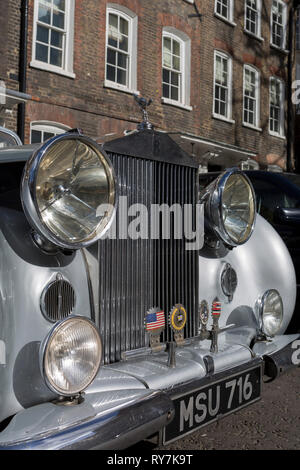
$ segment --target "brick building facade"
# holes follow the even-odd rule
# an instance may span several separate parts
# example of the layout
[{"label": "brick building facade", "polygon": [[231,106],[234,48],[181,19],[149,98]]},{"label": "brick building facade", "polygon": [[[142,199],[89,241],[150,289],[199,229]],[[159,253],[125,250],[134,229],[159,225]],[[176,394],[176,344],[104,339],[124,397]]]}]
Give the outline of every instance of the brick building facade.
[{"label": "brick building facade", "polygon": [[[28,143],[68,128],[81,127],[85,133],[102,141],[134,129],[141,120],[141,113],[134,99],[135,92],[153,100],[148,110],[154,128],[173,133],[175,139],[204,166],[208,163],[212,167],[236,164],[249,158],[256,160],[262,165],[273,164],[290,168],[294,165],[290,142],[292,110],[289,105],[291,72],[294,59],[294,39],[289,33],[289,21],[292,2],[284,0],[118,0],[111,2],[105,0],[28,0],[26,91],[27,98],[25,115],[24,142]],[[19,90],[20,51],[24,44],[20,40],[21,0],[0,1],[1,12],[0,78],[9,90]],[[17,106],[5,118],[5,125],[17,131]]]}]

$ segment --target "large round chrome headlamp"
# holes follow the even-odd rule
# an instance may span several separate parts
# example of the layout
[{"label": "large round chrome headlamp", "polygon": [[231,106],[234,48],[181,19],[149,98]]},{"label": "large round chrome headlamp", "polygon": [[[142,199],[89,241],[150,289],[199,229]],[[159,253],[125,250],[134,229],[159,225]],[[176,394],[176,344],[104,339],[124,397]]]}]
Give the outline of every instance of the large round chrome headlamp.
[{"label": "large round chrome headlamp", "polygon": [[274,289],[269,289],[271,290],[266,291],[262,297],[258,300],[258,304],[260,327],[263,333],[268,336],[272,337],[276,335],[280,329],[283,319],[283,304],[282,299],[278,291]]},{"label": "large round chrome headlamp", "polygon": [[60,395],[65,396],[75,396],[89,386],[95,377],[99,369],[102,355],[102,343],[98,331],[93,323],[84,317],[76,317],[74,316],[60,322],[53,328],[41,347],[41,366],[43,375],[46,383],[51,390]]},{"label": "large round chrome headlamp", "polygon": [[116,188],[114,172],[108,158],[97,144],[89,138],[76,133],[66,133],[52,138],[42,145],[32,156],[26,164],[22,181],[21,194],[24,211],[30,223],[40,236],[60,247],[68,249],[77,249],[90,244],[102,236],[110,225],[115,212],[116,196]]},{"label": "large round chrome headlamp", "polygon": [[246,175],[236,167],[228,170],[221,175],[204,190],[203,200],[205,201],[206,215],[209,220],[209,226],[217,236],[220,239],[228,246],[233,247],[244,244],[250,237],[254,228],[256,216],[256,200],[254,190],[250,181]]}]

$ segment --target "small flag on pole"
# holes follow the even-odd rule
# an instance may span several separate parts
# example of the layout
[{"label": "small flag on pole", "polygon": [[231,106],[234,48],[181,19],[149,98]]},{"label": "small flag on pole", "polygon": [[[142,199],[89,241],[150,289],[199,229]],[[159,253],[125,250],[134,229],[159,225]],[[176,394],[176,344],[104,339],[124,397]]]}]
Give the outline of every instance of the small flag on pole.
[{"label": "small flag on pole", "polygon": [[212,316],[220,316],[221,312],[221,302],[215,299],[212,303]]},{"label": "small flag on pole", "polygon": [[163,328],[165,327],[165,316],[164,311],[154,311],[147,313],[146,318],[146,331],[151,331]]}]

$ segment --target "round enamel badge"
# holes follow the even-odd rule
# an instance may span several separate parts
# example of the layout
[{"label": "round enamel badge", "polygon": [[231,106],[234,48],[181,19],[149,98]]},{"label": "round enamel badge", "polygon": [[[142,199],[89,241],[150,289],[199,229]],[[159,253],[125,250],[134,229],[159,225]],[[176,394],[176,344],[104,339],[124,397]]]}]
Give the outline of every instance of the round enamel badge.
[{"label": "round enamel badge", "polygon": [[200,305],[199,312],[200,321],[202,325],[206,325],[208,323],[209,315],[209,308],[208,304],[206,300],[203,300]]},{"label": "round enamel badge", "polygon": [[172,309],[170,313],[169,320],[169,322],[170,326],[175,333],[183,330],[186,324],[187,318],[187,314],[185,308],[180,304],[176,304]]}]

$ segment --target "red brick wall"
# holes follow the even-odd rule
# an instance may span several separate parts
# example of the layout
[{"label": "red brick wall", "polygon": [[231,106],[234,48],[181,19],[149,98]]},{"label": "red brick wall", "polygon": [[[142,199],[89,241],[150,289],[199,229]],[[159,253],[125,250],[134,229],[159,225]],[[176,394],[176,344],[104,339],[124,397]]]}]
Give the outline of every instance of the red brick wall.
[{"label": "red brick wall", "polygon": [[[7,88],[18,91],[19,87],[18,77],[19,61],[20,26],[20,10],[21,0],[0,0],[0,32],[1,36],[0,45],[0,80],[4,81]],[[9,128],[15,131],[17,130],[17,109],[14,109],[12,114],[7,114],[6,125]]]},{"label": "red brick wall", "polygon": [[[244,33],[244,1],[235,1],[234,19],[236,26],[230,25],[214,16],[214,0],[194,0],[203,16],[201,22],[198,17],[188,17],[196,13],[195,6],[183,0],[117,0],[138,15],[138,54],[137,87],[141,94],[154,100],[149,110],[150,119],[157,128],[170,131],[182,131],[249,149],[259,154],[262,161],[266,161],[268,154],[277,155],[279,159],[286,157],[286,140],[268,135],[269,77],[274,74],[286,79],[288,55],[270,47],[270,18],[271,0],[264,0],[263,5],[262,32],[263,43]],[[76,0],[74,50],[74,79],[29,67],[32,51],[33,0],[29,0],[28,84],[27,92],[33,96],[33,101],[26,106],[26,141],[29,141],[30,122],[36,120],[47,120],[62,123],[71,127],[80,127],[90,135],[95,136],[135,128],[142,116],[131,94],[103,87],[105,71],[105,33],[107,0]],[[163,26],[172,26],[186,33],[191,39],[191,104],[193,110],[189,111],[162,103],[161,60],[162,30]],[[234,124],[212,118],[213,98],[213,61],[215,48],[230,53],[233,59],[233,114]],[[261,132],[242,126],[243,63],[254,64],[261,72]],[[11,26],[8,31],[9,43],[15,45],[8,55],[11,66],[5,66],[7,71],[16,69],[17,45],[18,39]],[[10,5],[11,25],[16,23],[19,12],[20,0],[0,1],[0,6],[4,3]],[[0,77],[4,73],[0,67]]]}]

